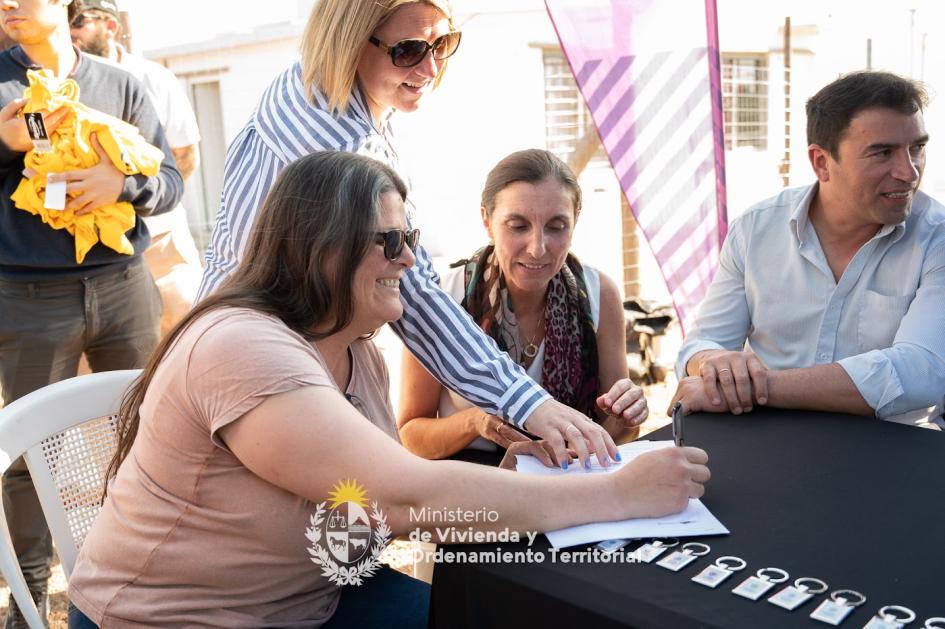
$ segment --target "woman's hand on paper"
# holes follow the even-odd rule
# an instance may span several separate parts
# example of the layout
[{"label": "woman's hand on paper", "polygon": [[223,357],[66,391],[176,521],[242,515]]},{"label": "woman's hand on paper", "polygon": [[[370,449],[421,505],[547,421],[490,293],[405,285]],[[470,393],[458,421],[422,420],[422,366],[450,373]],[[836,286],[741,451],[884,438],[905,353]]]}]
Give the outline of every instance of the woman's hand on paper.
[{"label": "woman's hand on paper", "polygon": [[700,498],[705,492],[704,484],[710,479],[707,453],[699,448],[685,447],[667,447],[641,454],[610,476],[617,485],[617,500],[621,501],[626,518],[645,517],[660,517],[685,510],[690,498]]}]

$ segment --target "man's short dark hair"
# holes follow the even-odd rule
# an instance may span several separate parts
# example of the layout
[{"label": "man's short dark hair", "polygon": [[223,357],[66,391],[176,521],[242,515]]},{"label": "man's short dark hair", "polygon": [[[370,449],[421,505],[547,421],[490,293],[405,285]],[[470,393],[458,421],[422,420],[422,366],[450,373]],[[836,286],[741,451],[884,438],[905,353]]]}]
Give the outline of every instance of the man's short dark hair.
[{"label": "man's short dark hair", "polygon": [[910,116],[922,110],[928,103],[927,92],[921,83],[887,72],[861,71],[845,75],[824,87],[806,102],[808,144],[816,144],[827,150],[835,160],[839,160],[838,147],[853,118],[862,111],[877,107],[889,108]]}]

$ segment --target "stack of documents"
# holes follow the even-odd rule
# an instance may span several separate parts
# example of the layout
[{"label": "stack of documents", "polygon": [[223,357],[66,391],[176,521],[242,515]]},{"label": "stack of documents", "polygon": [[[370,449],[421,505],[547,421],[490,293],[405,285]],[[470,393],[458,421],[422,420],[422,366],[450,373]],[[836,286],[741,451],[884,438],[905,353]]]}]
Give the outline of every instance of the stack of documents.
[{"label": "stack of documents", "polygon": [[[545,533],[553,547],[558,548],[595,543],[602,540],[683,537],[728,534],[728,529],[697,499],[690,499],[688,507],[680,513],[659,518],[644,518],[580,525]],[[517,455],[517,471],[521,473],[554,476],[574,474],[612,473],[645,452],[673,446],[673,441],[635,441],[618,447],[623,461],[613,463],[608,467],[601,467],[595,458],[589,471],[578,465],[574,465],[565,470],[558,468],[548,468],[535,457],[528,455]]]}]

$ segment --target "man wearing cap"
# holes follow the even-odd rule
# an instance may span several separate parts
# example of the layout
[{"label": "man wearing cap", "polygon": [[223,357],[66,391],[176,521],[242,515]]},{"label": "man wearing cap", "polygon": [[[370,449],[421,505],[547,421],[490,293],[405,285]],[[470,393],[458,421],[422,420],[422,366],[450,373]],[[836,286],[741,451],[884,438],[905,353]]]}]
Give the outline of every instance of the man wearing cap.
[{"label": "man wearing cap", "polygon": [[[118,41],[121,31],[118,6],[115,0],[83,0],[81,10],[72,23],[71,34],[74,43],[83,52],[99,56],[117,64],[142,82],[158,115],[182,177],[186,182],[198,165],[197,143],[200,139],[196,118],[182,86],[174,74],[163,66],[128,52]],[[162,336],[190,309],[196,296],[202,274],[200,257],[188,226],[185,208],[179,204],[174,210],[159,216],[145,218],[152,240],[144,258],[161,292],[163,304],[161,330]]]},{"label": "man wearing cap", "polygon": [[[21,110],[28,69],[46,69],[57,77],[75,80],[81,103],[136,126],[145,140],[166,154],[157,176],[124,175],[112,163],[93,136],[92,145],[99,154],[99,162],[91,167],[57,174],[50,178],[66,184],[67,208],[81,215],[117,201],[129,201],[138,216],[166,212],[178,203],[184,186],[153,108],[141,84],[128,73],[75,50],[70,39],[70,22],[79,13],[70,0],[34,0],[0,3],[2,30],[18,44],[0,55],[0,385],[4,405],[46,385],[76,375],[80,355],[85,354],[93,371],[141,367],[157,343],[161,306],[156,286],[141,258],[149,242],[147,227],[139,220],[125,235],[135,250],[131,255],[121,254],[99,243],[90,248],[81,264],[76,261],[74,238],[65,230],[55,230],[30,213],[15,207],[9,197],[22,178],[25,154],[33,148]],[[3,502],[13,543],[29,589],[42,614],[46,614],[52,548],[49,533],[27,469],[21,457],[8,468],[3,477]],[[24,620],[11,597],[5,627],[26,627]],[[65,120],[65,108],[45,115],[46,129],[51,134]]]}]

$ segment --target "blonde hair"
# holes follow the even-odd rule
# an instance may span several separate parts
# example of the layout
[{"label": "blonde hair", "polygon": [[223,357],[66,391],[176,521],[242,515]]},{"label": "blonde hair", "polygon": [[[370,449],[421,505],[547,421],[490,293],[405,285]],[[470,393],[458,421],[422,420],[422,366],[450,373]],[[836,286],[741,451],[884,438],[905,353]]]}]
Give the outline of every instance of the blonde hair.
[{"label": "blonde hair", "polygon": [[[349,99],[354,87],[359,59],[369,39],[390,17],[401,6],[421,2],[437,9],[443,13],[453,30],[452,10],[448,0],[318,0],[309,17],[301,42],[302,78],[309,102],[314,102],[313,89],[317,89],[325,95],[331,112],[346,113]],[[433,87],[438,86],[444,74],[448,60],[442,60]]]}]

